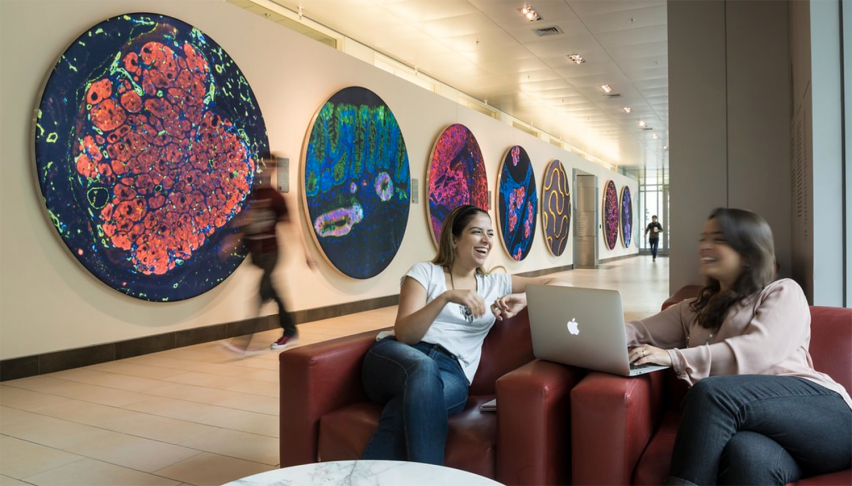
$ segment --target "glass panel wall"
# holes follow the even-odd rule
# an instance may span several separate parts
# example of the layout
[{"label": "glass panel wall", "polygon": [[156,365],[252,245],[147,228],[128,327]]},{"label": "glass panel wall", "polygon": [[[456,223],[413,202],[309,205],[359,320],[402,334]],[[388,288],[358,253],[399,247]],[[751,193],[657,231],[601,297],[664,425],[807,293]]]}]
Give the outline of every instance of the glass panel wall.
[{"label": "glass panel wall", "polygon": [[636,223],[639,229],[639,236],[638,243],[641,254],[649,253],[650,249],[647,238],[644,234],[645,229],[651,221],[652,216],[657,216],[664,230],[659,240],[658,254],[668,255],[669,245],[669,236],[671,229],[669,225],[669,187],[668,168],[644,168],[628,171],[639,180],[638,208],[638,215]]}]

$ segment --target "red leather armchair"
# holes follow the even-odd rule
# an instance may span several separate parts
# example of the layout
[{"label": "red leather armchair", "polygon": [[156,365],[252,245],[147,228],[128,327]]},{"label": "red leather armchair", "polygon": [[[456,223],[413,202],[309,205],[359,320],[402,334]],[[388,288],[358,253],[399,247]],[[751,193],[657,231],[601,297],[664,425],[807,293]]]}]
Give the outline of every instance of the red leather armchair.
[{"label": "red leather armchair", "polygon": [[[684,382],[677,380],[673,372],[667,370],[630,379],[603,373],[590,373],[571,391],[573,483],[587,485],[656,485],[663,484],[668,472],[679,420],[679,407],[686,390]],[[811,307],[811,338],[810,349],[816,369],[828,374],[848,390],[852,390],[852,309],[825,307]],[[852,485],[852,468],[840,472],[799,480],[797,485]],[[697,295],[698,287],[683,289],[665,303],[664,307],[684,298]]]},{"label": "red leather armchair", "polygon": [[[525,311],[512,319],[497,323],[484,342],[481,363],[470,389],[468,404],[464,411],[450,418],[445,460],[447,466],[469,471],[509,485],[536,484],[568,484],[570,480],[570,389],[584,376],[582,370],[533,359],[528,317]],[[361,385],[361,361],[378,333],[373,331],[289,350],[280,354],[280,451],[281,467],[324,461],[351,460],[359,458],[377,426],[382,407],[367,400]],[[497,396],[498,412],[480,412],[479,406]]]}]

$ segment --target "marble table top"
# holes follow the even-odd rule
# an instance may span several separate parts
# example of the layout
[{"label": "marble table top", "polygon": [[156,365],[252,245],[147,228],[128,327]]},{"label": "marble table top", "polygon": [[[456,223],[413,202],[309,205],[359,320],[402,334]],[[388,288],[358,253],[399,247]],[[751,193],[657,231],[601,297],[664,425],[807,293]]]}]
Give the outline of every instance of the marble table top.
[{"label": "marble table top", "polygon": [[389,485],[402,486],[449,486],[454,485],[475,486],[503,486],[490,479],[457,469],[411,462],[381,461],[360,460],[354,461],[324,462],[291,467],[265,472],[228,483],[224,486],[381,486]]}]

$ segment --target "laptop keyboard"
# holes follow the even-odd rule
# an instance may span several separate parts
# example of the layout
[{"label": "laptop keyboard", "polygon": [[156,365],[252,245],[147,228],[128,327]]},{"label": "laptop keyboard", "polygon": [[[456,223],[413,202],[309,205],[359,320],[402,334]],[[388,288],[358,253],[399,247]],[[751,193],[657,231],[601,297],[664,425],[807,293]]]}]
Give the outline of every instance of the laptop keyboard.
[{"label": "laptop keyboard", "polygon": [[632,363],[630,365],[630,370],[640,370],[654,366],[658,366],[653,364],[648,363],[641,365],[636,365]]}]

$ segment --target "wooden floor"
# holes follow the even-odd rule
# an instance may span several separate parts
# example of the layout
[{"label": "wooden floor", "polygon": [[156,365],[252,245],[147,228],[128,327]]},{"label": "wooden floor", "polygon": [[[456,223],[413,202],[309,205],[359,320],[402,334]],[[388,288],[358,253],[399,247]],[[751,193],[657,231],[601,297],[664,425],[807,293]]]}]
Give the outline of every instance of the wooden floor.
[{"label": "wooden floor", "polygon": [[[272,351],[249,357],[239,356],[214,342],[40,376],[1,383],[0,391],[0,486],[29,484],[42,485],[217,485],[277,467],[279,424],[278,352]],[[575,270],[557,274],[560,278],[581,287],[613,288],[621,291],[627,320],[653,315],[668,295],[668,258],[652,262],[648,255],[605,264],[596,270]],[[396,308],[391,307],[300,325],[301,345],[392,325]],[[254,346],[265,346],[279,336],[278,330],[255,335]]]}]

